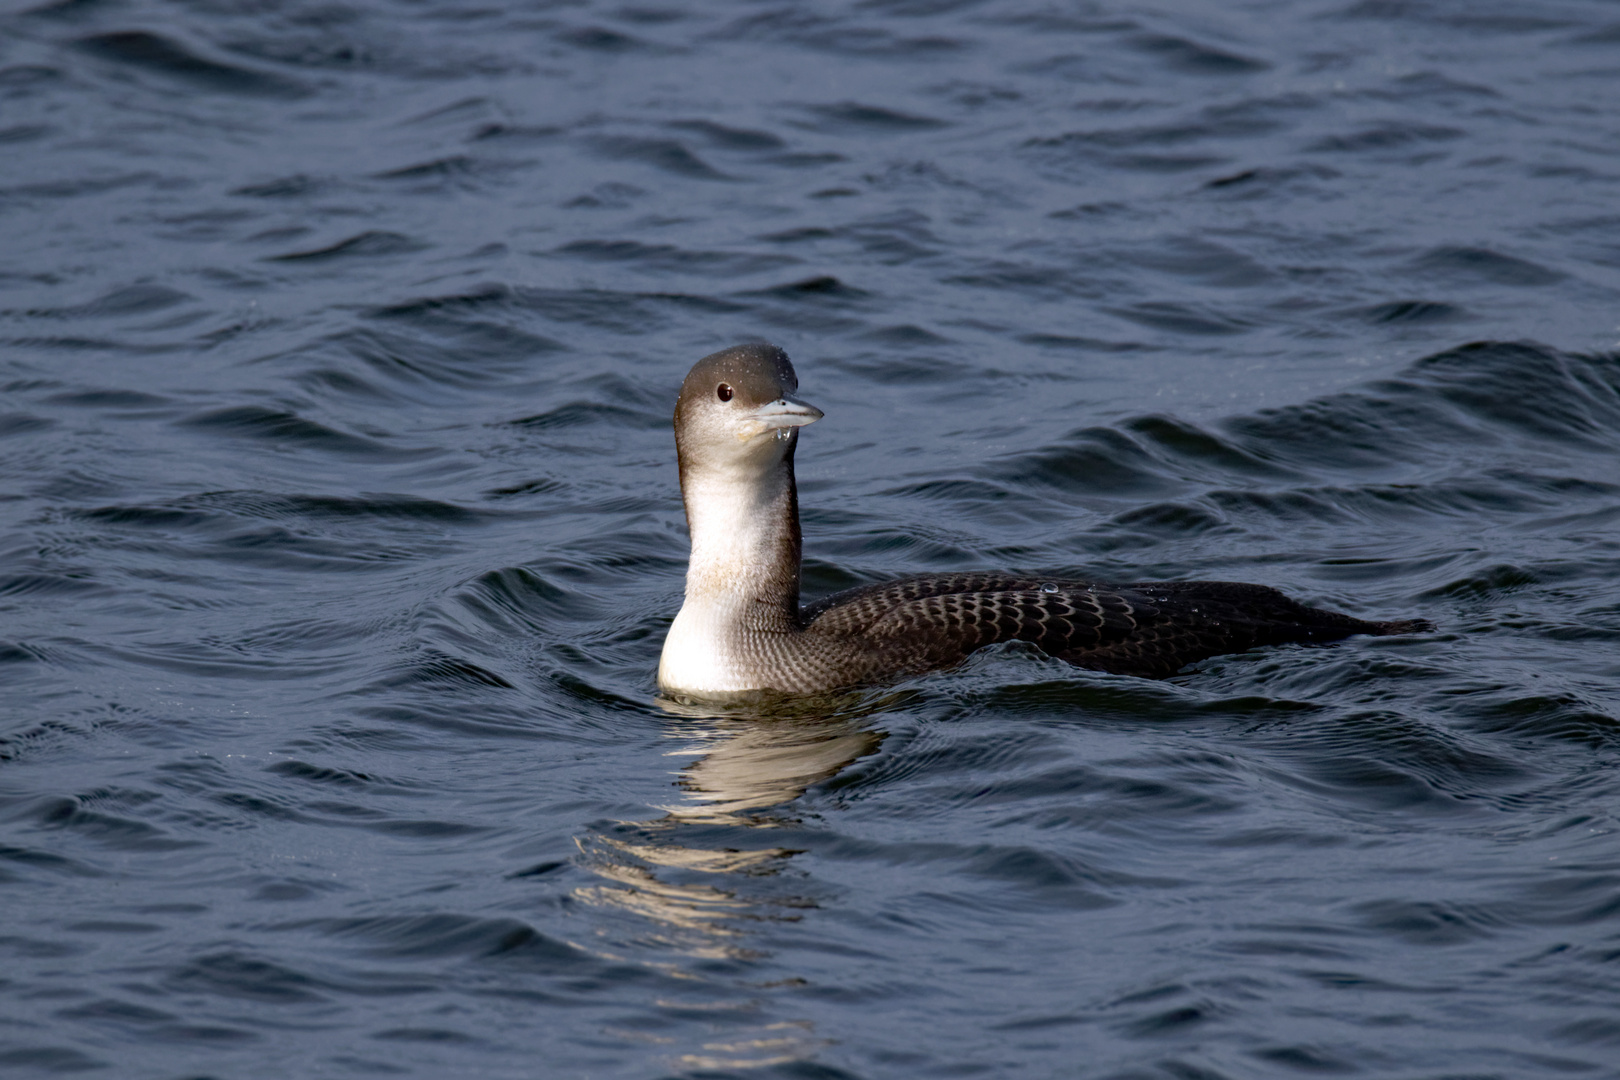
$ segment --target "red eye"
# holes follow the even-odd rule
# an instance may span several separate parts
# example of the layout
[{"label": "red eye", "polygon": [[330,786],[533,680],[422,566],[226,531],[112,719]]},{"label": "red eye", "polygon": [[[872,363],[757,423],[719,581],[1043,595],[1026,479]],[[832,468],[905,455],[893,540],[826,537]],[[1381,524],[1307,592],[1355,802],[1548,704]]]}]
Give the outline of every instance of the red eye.
[{"label": "red eye", "polygon": [[722,383],[717,386],[717,397],[723,402],[731,400],[733,396],[733,390],[728,384]]}]

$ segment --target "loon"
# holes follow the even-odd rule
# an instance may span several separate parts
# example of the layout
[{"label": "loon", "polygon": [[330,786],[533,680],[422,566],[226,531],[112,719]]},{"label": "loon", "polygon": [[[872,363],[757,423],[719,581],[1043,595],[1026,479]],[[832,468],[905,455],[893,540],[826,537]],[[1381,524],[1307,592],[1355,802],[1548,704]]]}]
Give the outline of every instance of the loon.
[{"label": "loon", "polygon": [[747,343],[698,360],[685,379],[673,414],[680,479],[691,544],[684,601],[666,636],[657,677],[665,694],[702,700],[748,693],[816,694],[876,684],[953,667],[984,646],[1019,640],[1081,668],[1157,679],[1212,656],[1286,643],[1330,641],[1357,634],[1390,635],[1430,629],[1424,620],[1377,622],[1306,606],[1267,586],[1213,581],[1155,582],[1119,585],[1069,578],[979,571],[920,575],[850,589],[800,607],[801,537],[793,463],[799,428],[823,417],[823,412],[797,397],[798,378],[785,352],[775,346]]}]

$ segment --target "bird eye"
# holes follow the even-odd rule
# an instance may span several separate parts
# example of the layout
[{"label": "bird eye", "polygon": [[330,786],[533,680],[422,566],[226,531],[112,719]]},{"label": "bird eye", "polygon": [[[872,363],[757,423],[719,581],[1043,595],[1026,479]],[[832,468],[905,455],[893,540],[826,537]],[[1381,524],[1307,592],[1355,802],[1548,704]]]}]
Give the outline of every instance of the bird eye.
[{"label": "bird eye", "polygon": [[724,402],[732,399],[734,391],[728,384],[722,383],[717,386],[717,395],[720,401]]}]

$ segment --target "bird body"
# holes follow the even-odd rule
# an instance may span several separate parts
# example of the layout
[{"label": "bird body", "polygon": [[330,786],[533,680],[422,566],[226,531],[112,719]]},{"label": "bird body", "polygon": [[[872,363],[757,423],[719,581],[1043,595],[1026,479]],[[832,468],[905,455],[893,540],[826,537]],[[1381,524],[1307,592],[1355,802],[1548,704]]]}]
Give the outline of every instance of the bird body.
[{"label": "bird body", "polygon": [[956,666],[981,647],[1020,640],[1081,668],[1159,678],[1206,657],[1290,642],[1323,642],[1358,634],[1395,634],[1427,628],[1421,621],[1374,622],[1303,605],[1270,587],[1230,582],[1173,582],[1114,585],[1071,578],[983,572],[919,575],[848,590],[799,607],[801,541],[793,463],[799,427],[821,418],[821,411],[795,397],[798,380],[785,353],[769,345],[744,345],[707,356],[689,372],[676,406],[675,430],[691,547],[684,604],[670,627],[660,662],[659,685],[667,693],[697,698],[761,691],[808,694],[873,684]]}]

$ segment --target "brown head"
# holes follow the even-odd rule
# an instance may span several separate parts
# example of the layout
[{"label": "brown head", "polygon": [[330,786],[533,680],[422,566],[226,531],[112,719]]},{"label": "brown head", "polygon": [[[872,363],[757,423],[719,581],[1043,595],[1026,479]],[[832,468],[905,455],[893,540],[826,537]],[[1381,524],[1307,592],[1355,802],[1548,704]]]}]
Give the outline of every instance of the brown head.
[{"label": "brown head", "polygon": [[764,343],[734,346],[703,358],[688,372],[676,405],[674,423],[683,487],[693,470],[724,473],[741,482],[792,457],[798,428],[823,417],[822,411],[796,398],[797,376],[784,350]]}]

